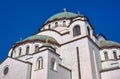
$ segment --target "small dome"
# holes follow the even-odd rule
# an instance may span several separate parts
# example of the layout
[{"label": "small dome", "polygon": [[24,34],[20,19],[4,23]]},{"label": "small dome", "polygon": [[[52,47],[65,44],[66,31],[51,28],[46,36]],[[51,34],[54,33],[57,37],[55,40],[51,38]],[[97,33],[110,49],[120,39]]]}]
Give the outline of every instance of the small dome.
[{"label": "small dome", "polygon": [[66,18],[70,18],[78,16],[79,15],[71,12],[61,12],[59,13],[54,15],[50,17],[47,21],[50,21],[55,19]]},{"label": "small dome", "polygon": [[116,42],[112,41],[108,41],[104,40],[106,41],[101,41],[99,44],[100,47],[107,47],[116,46],[120,47],[120,44]]},{"label": "small dome", "polygon": [[36,40],[45,41],[43,42],[48,41],[49,42],[58,44],[58,43],[53,37],[44,35],[34,35],[32,36],[31,36],[27,38],[24,40],[22,41],[25,41],[30,40],[28,41]]}]

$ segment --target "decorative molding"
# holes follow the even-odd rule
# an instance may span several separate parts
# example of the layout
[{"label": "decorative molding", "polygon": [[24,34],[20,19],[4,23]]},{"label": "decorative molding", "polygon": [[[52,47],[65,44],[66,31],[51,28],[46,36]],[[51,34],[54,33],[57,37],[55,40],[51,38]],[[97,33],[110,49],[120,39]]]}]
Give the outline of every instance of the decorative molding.
[{"label": "decorative molding", "polygon": [[62,44],[60,45],[62,46],[73,42],[79,40],[87,37],[88,36],[84,36],[70,41],[69,41]]},{"label": "decorative molding", "polygon": [[62,34],[59,32],[55,30],[51,29],[44,29],[46,30],[41,30],[36,33],[35,35],[41,32],[48,31],[52,31],[57,33],[62,36],[66,34],[69,34],[69,32],[66,32]]},{"label": "decorative molding", "polygon": [[87,38],[93,43],[94,43],[94,45],[100,49],[100,48],[91,38],[87,35],[73,40],[71,41],[69,41],[65,43],[61,44],[61,46],[65,45],[78,40],[82,39]]},{"label": "decorative molding", "polygon": [[25,63],[32,65],[32,63],[31,63],[27,61],[27,62],[14,58],[12,58],[8,56],[5,60],[2,60],[4,61],[0,63],[1,64],[8,58],[10,58],[14,60],[19,61]]},{"label": "decorative molding", "polygon": [[78,16],[70,18],[62,17],[64,18],[57,18],[50,21],[45,22],[39,29],[39,30],[45,26],[46,25],[52,22],[60,20],[70,20],[74,19],[78,17],[84,17],[86,16],[82,16],[78,15]]},{"label": "decorative molding", "polygon": [[114,67],[116,68],[112,68],[101,70],[100,73],[105,72],[116,70],[120,69],[120,67]]},{"label": "decorative molding", "polygon": [[58,65],[70,71],[71,73],[71,69],[68,68],[60,64]]},{"label": "decorative molding", "polygon": [[[48,48],[47,48],[45,49],[44,49],[38,52],[39,53],[47,50],[51,51],[51,53],[56,54],[54,55],[61,56],[59,54],[52,50]],[[36,54],[38,53],[33,53],[32,55]]]},{"label": "decorative molding", "polygon": [[100,48],[100,50],[105,49],[117,48],[120,48],[120,46],[104,46]]},{"label": "decorative molding", "polygon": [[[28,43],[32,43],[37,42],[42,43],[40,42],[46,43],[46,40],[34,39],[36,40],[28,40],[17,43],[12,47],[13,49],[13,50],[20,45],[22,45]],[[60,44],[56,42],[51,42],[53,41],[48,40],[48,43],[55,45],[60,46]]]}]

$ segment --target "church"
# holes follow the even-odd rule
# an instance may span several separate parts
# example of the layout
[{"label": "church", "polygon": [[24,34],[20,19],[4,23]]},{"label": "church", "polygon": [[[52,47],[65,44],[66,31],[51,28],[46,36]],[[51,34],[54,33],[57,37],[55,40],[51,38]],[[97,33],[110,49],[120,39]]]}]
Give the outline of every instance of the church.
[{"label": "church", "polygon": [[8,56],[0,65],[0,79],[114,79],[120,79],[120,44],[116,42],[105,39],[107,38],[102,34],[95,34],[95,31],[87,17],[79,13],[67,12],[65,9],[64,11],[56,14],[47,19],[44,24],[40,27],[37,33],[15,43],[12,46],[8,54]]}]

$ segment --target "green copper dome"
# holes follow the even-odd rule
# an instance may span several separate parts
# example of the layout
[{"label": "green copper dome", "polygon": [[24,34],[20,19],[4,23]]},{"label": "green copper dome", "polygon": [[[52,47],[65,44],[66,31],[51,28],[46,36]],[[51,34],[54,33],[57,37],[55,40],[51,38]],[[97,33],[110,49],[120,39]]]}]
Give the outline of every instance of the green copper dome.
[{"label": "green copper dome", "polygon": [[105,47],[116,46],[120,46],[120,44],[116,42],[112,41],[101,41],[99,45],[101,47]]},{"label": "green copper dome", "polygon": [[79,15],[74,13],[68,12],[63,12],[56,14],[50,17],[47,21],[51,21],[51,20],[63,18],[70,18],[78,16]]},{"label": "green copper dome", "polygon": [[31,36],[27,38],[24,40],[22,41],[31,40],[36,40],[47,41],[57,43],[57,42],[53,37],[44,35],[35,35]]}]

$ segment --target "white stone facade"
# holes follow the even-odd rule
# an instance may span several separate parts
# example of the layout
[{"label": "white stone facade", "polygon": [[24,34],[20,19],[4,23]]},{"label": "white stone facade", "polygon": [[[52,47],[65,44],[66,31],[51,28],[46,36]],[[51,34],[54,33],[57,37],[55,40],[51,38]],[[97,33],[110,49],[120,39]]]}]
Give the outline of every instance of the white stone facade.
[{"label": "white stone facade", "polygon": [[13,45],[13,46],[10,50],[8,56],[5,61],[3,61],[0,65],[0,79],[112,79],[114,76],[114,79],[118,79],[120,78],[119,73],[120,75],[120,44],[115,42],[106,40],[106,38],[101,34],[96,35],[93,28],[89,22],[88,18],[82,15],[77,14],[69,12],[62,12],[55,15],[54,15],[45,22],[41,28],[40,28],[38,33],[32,36],[20,41]]}]

